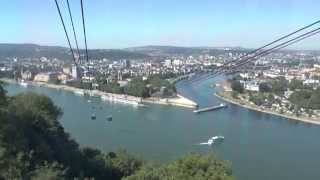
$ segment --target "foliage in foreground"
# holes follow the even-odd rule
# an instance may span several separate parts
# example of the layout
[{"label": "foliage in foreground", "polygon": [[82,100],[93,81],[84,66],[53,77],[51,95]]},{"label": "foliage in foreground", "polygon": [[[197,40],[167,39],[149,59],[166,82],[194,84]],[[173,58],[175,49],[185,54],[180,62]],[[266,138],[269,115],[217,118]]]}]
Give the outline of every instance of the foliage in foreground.
[{"label": "foliage in foreground", "polygon": [[165,180],[169,179],[180,180],[180,179],[187,180],[209,180],[207,179],[214,180],[232,180],[232,172],[229,165],[216,159],[212,154],[205,155],[193,154],[189,154],[189,155],[165,165],[159,166],[161,167],[147,166],[147,165],[142,168],[133,175],[124,179],[129,180],[138,180],[145,179],[160,180],[164,179]]},{"label": "foliage in foreground", "polygon": [[124,178],[129,180],[140,179],[208,179],[230,180],[232,174],[229,166],[211,155],[201,156],[203,155],[192,154],[173,162],[159,166],[151,165],[130,155],[125,151],[112,152],[105,154],[96,149],[86,148],[80,148],[78,144],[65,132],[58,120],[62,113],[61,111],[48,97],[32,93],[22,94],[12,97],[7,97],[1,85],[0,88],[0,179],[40,179],[50,179],[54,180],[93,177],[96,179],[111,179],[115,180]]}]

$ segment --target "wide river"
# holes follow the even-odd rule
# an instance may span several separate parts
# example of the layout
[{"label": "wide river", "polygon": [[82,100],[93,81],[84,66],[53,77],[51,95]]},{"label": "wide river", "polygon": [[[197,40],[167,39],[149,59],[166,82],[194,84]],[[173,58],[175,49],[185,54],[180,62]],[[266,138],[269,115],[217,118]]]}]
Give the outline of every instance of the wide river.
[{"label": "wide river", "polygon": [[[7,90],[10,95],[28,91],[44,94],[52,98],[54,102],[62,108],[64,112],[61,122],[68,133],[83,146],[95,147],[105,151],[110,151],[123,148],[136,155],[148,159],[158,161],[166,161],[175,159],[189,152],[215,152],[220,159],[231,161],[235,177],[240,180],[320,180],[320,126],[301,123],[274,116],[256,112],[232,105],[225,109],[195,115],[190,109],[157,105],[149,105],[145,107],[133,107],[129,105],[113,104],[102,101],[98,98],[84,97],[77,96],[70,92],[59,91],[42,87],[30,87],[26,88],[16,85],[7,85]],[[196,101],[200,106],[216,105],[222,102],[212,95],[216,91],[208,86],[214,81],[213,79],[192,84],[183,82],[177,84],[178,91],[185,96]],[[225,141],[211,146],[200,146],[199,143],[207,141],[211,136],[221,135],[225,136]],[[106,121],[106,117],[110,115],[114,116],[112,122]],[[90,119],[92,113],[96,114],[97,120]]]}]

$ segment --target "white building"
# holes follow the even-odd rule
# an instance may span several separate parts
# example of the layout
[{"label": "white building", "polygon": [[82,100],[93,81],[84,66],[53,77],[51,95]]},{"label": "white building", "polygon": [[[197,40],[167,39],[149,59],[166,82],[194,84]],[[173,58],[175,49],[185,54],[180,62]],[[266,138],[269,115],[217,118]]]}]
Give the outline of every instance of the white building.
[{"label": "white building", "polygon": [[250,91],[254,91],[258,92],[259,90],[259,83],[255,81],[248,81],[250,82],[244,81],[244,83],[243,81],[244,89]]},{"label": "white building", "polygon": [[308,79],[304,81],[303,80],[303,85],[309,85],[313,86],[318,85],[319,86],[320,85],[320,81],[318,80],[312,79]]},{"label": "white building", "polygon": [[71,68],[69,66],[65,66],[64,68],[63,66],[63,73],[70,75],[71,75]]},{"label": "white building", "polygon": [[164,66],[169,67],[173,66],[172,65],[172,60],[170,59],[168,59],[164,61]]},{"label": "white building", "polygon": [[71,75],[73,79],[77,79],[81,78],[81,75],[79,67],[75,65],[72,66]]},{"label": "white building", "polygon": [[21,74],[21,78],[24,80],[32,80],[32,73],[29,71],[22,71]]}]

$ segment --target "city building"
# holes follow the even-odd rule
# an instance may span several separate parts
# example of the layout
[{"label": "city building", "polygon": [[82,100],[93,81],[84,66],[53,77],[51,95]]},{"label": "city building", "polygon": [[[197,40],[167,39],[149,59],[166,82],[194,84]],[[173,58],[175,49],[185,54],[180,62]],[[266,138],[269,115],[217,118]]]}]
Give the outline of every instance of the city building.
[{"label": "city building", "polygon": [[81,78],[81,70],[77,65],[73,65],[72,68],[71,72],[72,78],[76,80]]},{"label": "city building", "polygon": [[35,74],[34,81],[39,82],[54,82],[58,80],[58,77],[59,73],[50,72],[48,73],[40,73],[36,75]]}]

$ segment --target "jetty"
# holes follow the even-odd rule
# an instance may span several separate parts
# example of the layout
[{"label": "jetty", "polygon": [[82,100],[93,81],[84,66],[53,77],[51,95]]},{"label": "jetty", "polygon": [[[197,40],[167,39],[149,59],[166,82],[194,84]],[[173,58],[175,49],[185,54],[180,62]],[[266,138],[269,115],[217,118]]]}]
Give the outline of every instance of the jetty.
[{"label": "jetty", "polygon": [[227,106],[226,104],[219,104],[221,105],[207,107],[199,109],[192,111],[195,113],[200,113],[210,111],[216,110],[224,108],[228,107]]}]

